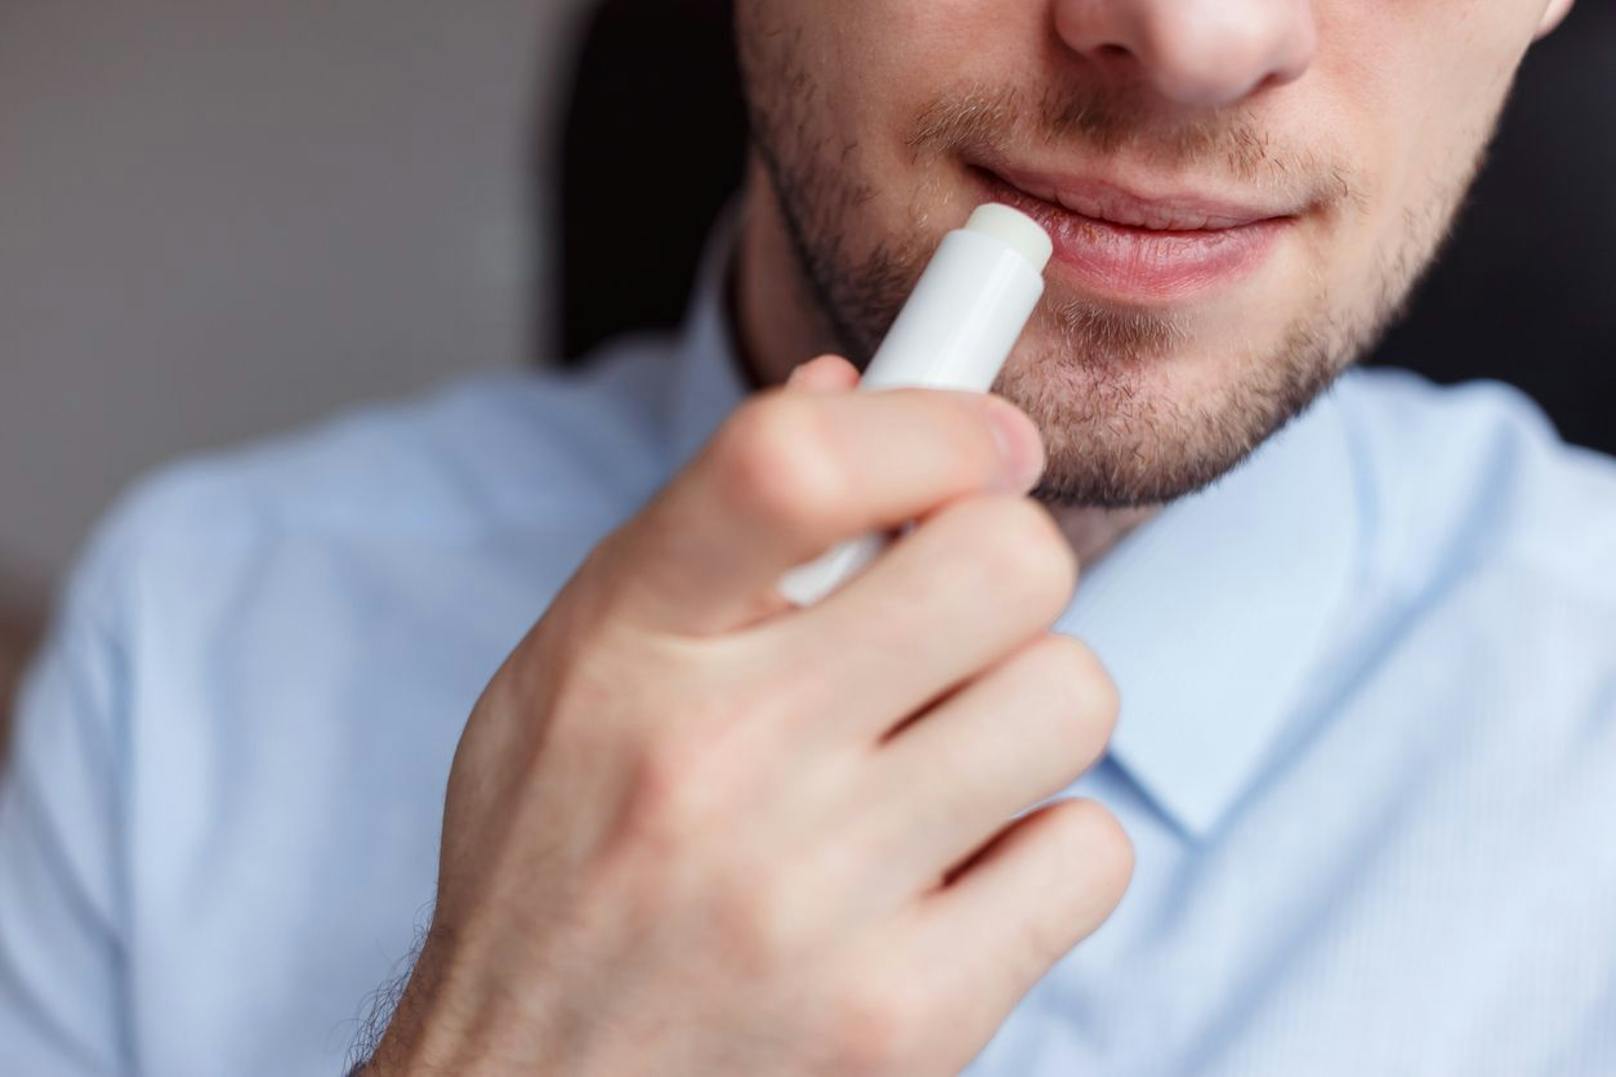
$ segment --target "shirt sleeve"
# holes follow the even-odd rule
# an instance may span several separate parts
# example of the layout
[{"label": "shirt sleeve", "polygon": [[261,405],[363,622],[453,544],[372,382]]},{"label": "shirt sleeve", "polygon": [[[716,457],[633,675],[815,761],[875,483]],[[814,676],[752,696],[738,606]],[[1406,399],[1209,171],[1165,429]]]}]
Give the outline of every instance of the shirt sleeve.
[{"label": "shirt sleeve", "polygon": [[47,1077],[128,1072],[122,986],[120,780],[118,724],[121,670],[115,610],[106,585],[111,578],[92,550],[61,605],[52,634],[23,687],[6,769],[0,779],[0,1073]]}]

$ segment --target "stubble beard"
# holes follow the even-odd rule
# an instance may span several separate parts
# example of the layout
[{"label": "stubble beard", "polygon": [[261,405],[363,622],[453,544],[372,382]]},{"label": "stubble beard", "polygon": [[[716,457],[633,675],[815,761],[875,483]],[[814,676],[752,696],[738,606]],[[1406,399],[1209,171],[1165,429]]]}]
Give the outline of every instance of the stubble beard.
[{"label": "stubble beard", "polygon": [[[1332,303],[1321,274],[1309,281],[1295,318],[1267,347],[1242,346],[1232,376],[1191,402],[1151,390],[1151,365],[1174,352],[1194,351],[1198,341],[1170,314],[1117,307],[1050,290],[993,389],[1028,413],[1044,434],[1048,466],[1034,496],[1054,506],[1123,509],[1164,504],[1200,490],[1241,463],[1253,450],[1309,407],[1395,320],[1449,232],[1486,150],[1481,136],[1469,166],[1405,215],[1399,241],[1375,261],[1374,278],[1349,307]],[[938,231],[929,214],[936,191],[914,191],[903,231],[879,236],[872,247],[855,245],[853,231],[878,193],[858,143],[835,137],[815,104],[825,99],[791,55],[791,34],[775,34],[766,68],[746,58],[754,147],[765,166],[804,287],[846,355],[863,370],[925,267]],[[1014,91],[965,86],[937,100],[918,117],[909,148],[917,165],[1002,139],[1018,117],[1036,116],[1038,137],[1100,155],[1127,146],[1177,163],[1203,155],[1250,182],[1292,182],[1305,173],[1322,212],[1350,214],[1366,203],[1357,177],[1312,152],[1278,158],[1264,134],[1238,122],[1183,128],[1165,140],[1139,127],[1128,104],[1082,88],[1051,91],[1034,103]]]}]

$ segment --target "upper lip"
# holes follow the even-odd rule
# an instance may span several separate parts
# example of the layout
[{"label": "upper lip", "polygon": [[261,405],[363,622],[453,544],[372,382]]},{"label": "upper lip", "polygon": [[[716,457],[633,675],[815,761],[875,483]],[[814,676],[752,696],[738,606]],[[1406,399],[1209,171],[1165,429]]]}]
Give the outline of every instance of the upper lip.
[{"label": "upper lip", "polygon": [[1295,214],[1295,209],[1249,204],[1226,198],[1186,191],[1145,195],[1104,180],[1053,173],[996,168],[989,170],[999,179],[1026,194],[1085,217],[1127,227],[1165,231],[1205,231],[1231,229]]}]

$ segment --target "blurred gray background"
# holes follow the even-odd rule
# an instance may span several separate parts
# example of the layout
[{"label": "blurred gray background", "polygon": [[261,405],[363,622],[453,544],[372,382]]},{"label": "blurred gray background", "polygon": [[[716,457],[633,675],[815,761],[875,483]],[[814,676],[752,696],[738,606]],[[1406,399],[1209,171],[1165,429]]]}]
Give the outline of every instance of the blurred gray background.
[{"label": "blurred gray background", "polygon": [[535,140],[556,122],[584,0],[274,0],[0,0],[0,693],[5,692],[6,658],[102,508],[133,476],[179,453],[241,440],[311,420],[355,400],[406,393],[463,372],[522,361],[545,342],[547,313],[530,300],[547,295],[530,161]]}]

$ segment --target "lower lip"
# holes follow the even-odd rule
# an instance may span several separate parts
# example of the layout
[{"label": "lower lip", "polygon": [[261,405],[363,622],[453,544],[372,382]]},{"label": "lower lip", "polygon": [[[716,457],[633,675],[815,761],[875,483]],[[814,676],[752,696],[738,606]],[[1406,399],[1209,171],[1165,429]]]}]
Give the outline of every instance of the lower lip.
[{"label": "lower lip", "polygon": [[1182,300],[1231,284],[1255,272],[1266,261],[1295,218],[1271,218],[1232,228],[1189,231],[1154,230],[1115,224],[1084,216],[1030,195],[987,173],[976,173],[990,198],[1022,210],[1045,227],[1054,243],[1053,265],[1063,267],[1081,289],[1098,297],[1124,302],[1166,302]]}]

